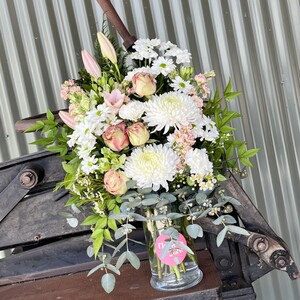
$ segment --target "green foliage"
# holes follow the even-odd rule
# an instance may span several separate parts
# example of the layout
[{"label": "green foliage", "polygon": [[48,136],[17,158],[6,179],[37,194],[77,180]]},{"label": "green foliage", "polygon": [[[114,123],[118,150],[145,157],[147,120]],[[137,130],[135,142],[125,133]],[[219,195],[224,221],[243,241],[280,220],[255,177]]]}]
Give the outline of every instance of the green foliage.
[{"label": "green foliage", "polygon": [[239,170],[239,164],[249,167],[253,166],[249,159],[259,152],[258,148],[248,150],[245,142],[234,139],[233,131],[236,129],[230,125],[233,120],[240,117],[239,113],[229,110],[226,103],[237,97],[241,93],[232,91],[232,83],[230,79],[224,91],[223,97],[220,97],[218,90],[216,92],[213,98],[207,102],[203,111],[204,114],[212,117],[219,131],[219,137],[215,143],[211,143],[205,142],[205,145],[209,151],[210,158],[220,173],[215,175],[225,175],[227,168]]}]

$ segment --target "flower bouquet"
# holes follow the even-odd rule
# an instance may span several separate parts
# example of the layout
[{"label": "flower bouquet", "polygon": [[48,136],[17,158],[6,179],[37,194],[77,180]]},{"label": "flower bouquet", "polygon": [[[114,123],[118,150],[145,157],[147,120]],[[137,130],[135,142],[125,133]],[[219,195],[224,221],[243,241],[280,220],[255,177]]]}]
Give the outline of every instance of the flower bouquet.
[{"label": "flower bouquet", "polygon": [[[83,209],[90,214],[82,223],[91,227],[90,245],[87,250],[88,255],[99,259],[99,265],[90,271],[105,270],[101,280],[103,287],[108,294],[115,288],[115,274],[120,275],[121,266],[127,261],[137,270],[141,264],[139,258],[130,248],[130,242],[141,243],[130,236],[139,221],[143,223],[152,274],[151,285],[158,290],[178,290],[192,286],[200,282],[202,274],[198,266],[192,239],[203,236],[203,231],[197,220],[209,216],[213,223],[224,227],[217,236],[217,245],[221,244],[226,234],[232,232],[248,235],[247,230],[235,225],[236,221],[230,214],[233,209],[232,204],[239,205],[238,200],[228,196],[218,185],[226,179],[227,169],[233,169],[239,173],[241,165],[252,167],[249,158],[257,153],[258,149],[247,150],[245,142],[236,140],[230,122],[241,115],[228,109],[227,103],[240,94],[233,91],[231,81],[227,85],[221,97],[217,90],[212,98],[210,85],[215,76],[213,71],[196,74],[191,66],[191,54],[171,43],[155,39],[140,39],[135,42],[132,54],[116,48],[107,36],[100,31],[97,36],[101,51],[97,55],[97,60],[83,49],[82,54],[84,69],[80,71],[80,79],[67,81],[62,84],[61,95],[68,103],[68,111],[63,110],[58,113],[64,124],[57,121],[51,112],[47,111],[47,120],[38,122],[27,131],[41,130],[42,138],[34,143],[44,146],[49,151],[59,153],[63,160],[62,165],[66,173],[64,180],[56,187],[68,190],[72,196],[66,204],[77,213]],[[66,214],[67,220],[71,226],[78,226],[76,215]]]}]

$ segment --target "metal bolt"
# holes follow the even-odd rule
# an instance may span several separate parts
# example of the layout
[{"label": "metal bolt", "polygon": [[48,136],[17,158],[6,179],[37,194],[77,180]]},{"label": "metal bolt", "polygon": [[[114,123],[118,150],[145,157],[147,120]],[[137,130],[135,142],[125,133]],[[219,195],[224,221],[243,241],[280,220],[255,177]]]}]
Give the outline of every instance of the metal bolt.
[{"label": "metal bolt", "polygon": [[283,258],[281,257],[277,259],[276,264],[278,267],[282,268],[286,266],[286,260]]},{"label": "metal bolt", "polygon": [[33,240],[35,241],[39,241],[41,237],[41,236],[42,235],[38,234],[34,236]]},{"label": "metal bolt", "polygon": [[263,252],[267,250],[268,250],[269,246],[269,243],[267,239],[259,237],[260,238],[256,238],[253,243],[253,248],[254,250],[259,252]]},{"label": "metal bolt", "polygon": [[32,170],[25,170],[20,176],[20,182],[23,187],[30,188],[34,187],[37,184],[38,180],[38,175]]}]

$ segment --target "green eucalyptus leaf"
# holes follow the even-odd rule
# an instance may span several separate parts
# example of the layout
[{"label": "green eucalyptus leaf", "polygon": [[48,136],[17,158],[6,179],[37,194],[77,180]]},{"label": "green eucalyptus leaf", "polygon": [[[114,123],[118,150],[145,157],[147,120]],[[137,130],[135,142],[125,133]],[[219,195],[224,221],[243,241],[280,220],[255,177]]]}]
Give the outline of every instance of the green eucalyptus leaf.
[{"label": "green eucalyptus leaf", "polygon": [[78,222],[79,223],[77,218],[73,217],[72,218],[68,218],[66,219],[68,224],[73,228],[76,228],[78,226]]},{"label": "green eucalyptus leaf", "polygon": [[93,246],[89,245],[87,248],[87,254],[89,258],[90,256],[90,258],[94,255],[94,251]]},{"label": "green eucalyptus leaf", "polygon": [[176,213],[171,213],[167,214],[167,217],[171,219],[172,220],[184,217],[184,214]]},{"label": "green eucalyptus leaf", "polygon": [[71,205],[71,209],[72,209],[74,213],[78,214],[82,212],[81,211],[73,202]]},{"label": "green eucalyptus leaf", "polygon": [[190,236],[194,239],[196,239],[198,237],[202,237],[203,235],[203,230],[201,226],[197,224],[191,224],[186,227],[186,230],[189,235]]},{"label": "green eucalyptus leaf", "polygon": [[119,257],[116,263],[116,268],[118,269],[122,268],[121,267],[124,263],[127,258],[127,252],[123,252]]},{"label": "green eucalyptus leaf", "polygon": [[126,185],[128,189],[133,189],[136,185],[136,181],[132,180],[130,180],[126,182]]},{"label": "green eucalyptus leaf", "polygon": [[143,194],[148,194],[152,192],[152,188],[145,188],[143,189],[137,189],[138,193]]},{"label": "green eucalyptus leaf", "polygon": [[172,203],[176,201],[177,199],[175,196],[169,193],[163,193],[161,194],[160,195],[160,199],[166,199],[170,202],[168,203]]},{"label": "green eucalyptus leaf", "polygon": [[227,226],[229,231],[235,233],[248,236],[249,235],[250,235],[248,231],[245,229],[238,226],[230,225]]},{"label": "green eucalyptus leaf", "polygon": [[69,218],[73,218],[74,217],[72,213],[66,212],[61,212],[63,211],[59,212],[58,211],[58,215],[62,216],[60,217]]},{"label": "green eucalyptus leaf", "polygon": [[222,199],[226,201],[224,202],[228,202],[234,205],[237,205],[238,206],[242,204],[236,199],[232,197],[228,196],[224,196],[221,198],[224,198]]},{"label": "green eucalyptus leaf", "polygon": [[101,279],[101,284],[106,293],[110,293],[114,290],[115,284],[115,276],[113,274],[109,273],[105,274],[104,274]]},{"label": "green eucalyptus leaf", "polygon": [[193,255],[194,253],[188,246],[179,241],[174,241],[174,244],[180,248],[186,251],[190,254]]},{"label": "green eucalyptus leaf", "polygon": [[120,275],[120,271],[114,266],[110,264],[108,264],[106,265],[107,269],[108,269],[113,272],[117,274],[118,275]]},{"label": "green eucalyptus leaf", "polygon": [[228,230],[227,226],[225,227],[218,233],[216,241],[218,248],[221,245],[225,237]]},{"label": "green eucalyptus leaf", "polygon": [[125,219],[129,216],[128,215],[123,213],[119,213],[117,214],[113,214],[109,215],[109,217],[107,218],[114,220],[118,220]]},{"label": "green eucalyptus leaf", "polygon": [[169,236],[176,240],[177,240],[179,236],[179,232],[174,228],[173,227],[169,227],[169,228],[164,229],[161,233],[165,235]]},{"label": "green eucalyptus leaf", "polygon": [[174,243],[174,241],[170,240],[172,241],[170,241],[166,244],[165,244],[163,249],[161,253],[160,259],[163,259],[167,254]]},{"label": "green eucalyptus leaf", "polygon": [[227,224],[233,224],[237,223],[236,219],[232,216],[230,215],[225,215],[224,218],[224,222]]},{"label": "green eucalyptus leaf", "polygon": [[119,228],[115,231],[114,236],[116,240],[124,236],[125,234],[124,229],[123,228]]},{"label": "green eucalyptus leaf", "polygon": [[224,219],[226,217],[223,216],[221,216],[219,217],[213,221],[213,224],[216,225],[220,225]]},{"label": "green eucalyptus leaf", "polygon": [[141,201],[142,205],[146,206],[150,206],[158,203],[159,200],[157,198],[155,199],[151,198],[153,199],[146,199]]},{"label": "green eucalyptus leaf", "polygon": [[202,212],[199,216],[199,218],[207,216],[207,214],[213,209],[210,207],[208,208]]},{"label": "green eucalyptus leaf", "polygon": [[157,203],[156,208],[160,208],[164,206],[169,204],[169,200],[167,199],[162,199]]},{"label": "green eucalyptus leaf", "polygon": [[153,216],[149,218],[150,220],[155,221],[159,221],[167,219],[167,216],[165,215],[156,215],[158,216]]},{"label": "green eucalyptus leaf", "polygon": [[115,249],[112,255],[112,257],[114,257],[126,243],[126,239],[123,239]]},{"label": "green eucalyptus leaf", "polygon": [[103,263],[93,268],[88,272],[87,276],[90,276],[91,275],[98,270],[105,267],[105,264]]},{"label": "green eucalyptus leaf", "polygon": [[200,205],[207,199],[207,195],[205,193],[199,192],[198,192],[196,196],[196,202]]},{"label": "green eucalyptus leaf", "polygon": [[128,200],[129,198],[133,198],[139,195],[138,194],[137,192],[129,192],[125,194],[120,197],[124,200]]},{"label": "green eucalyptus leaf", "polygon": [[133,252],[131,251],[127,251],[126,253],[126,257],[127,259],[130,263],[135,269],[139,269],[140,265],[140,260],[137,255]]},{"label": "green eucalyptus leaf", "polygon": [[131,224],[123,224],[122,227],[128,229],[136,229],[136,227]]},{"label": "green eucalyptus leaf", "polygon": [[134,218],[134,220],[138,221],[147,222],[147,218],[139,214],[135,213],[130,213],[130,216]]}]

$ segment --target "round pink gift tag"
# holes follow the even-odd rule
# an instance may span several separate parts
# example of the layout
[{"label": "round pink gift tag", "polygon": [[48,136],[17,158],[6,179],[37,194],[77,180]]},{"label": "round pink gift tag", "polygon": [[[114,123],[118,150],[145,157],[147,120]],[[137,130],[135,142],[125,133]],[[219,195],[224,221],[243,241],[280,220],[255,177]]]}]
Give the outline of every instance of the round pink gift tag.
[{"label": "round pink gift tag", "polygon": [[[174,266],[180,264],[184,259],[186,255],[187,251],[174,244],[171,247],[165,256],[162,259],[162,253],[164,248],[168,243],[170,239],[170,237],[162,234],[156,239],[155,246],[155,250],[158,257],[162,262],[163,263],[170,266]],[[180,242],[187,246],[186,240],[182,234],[179,234],[179,236],[177,242]]]}]

